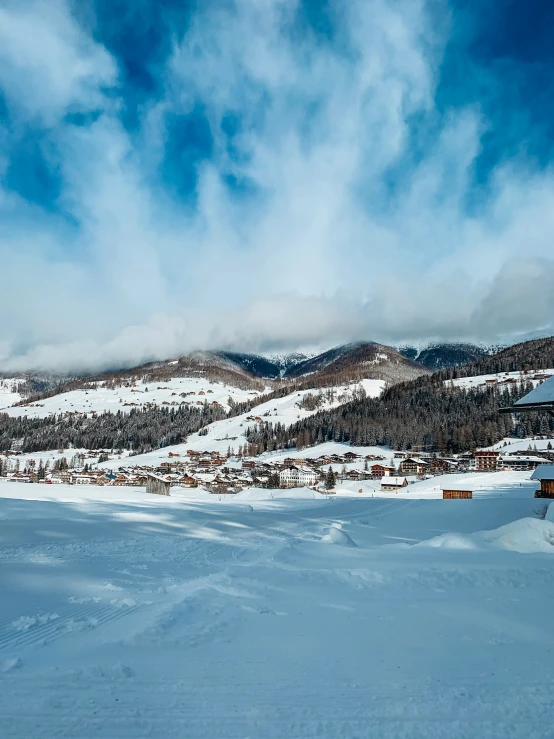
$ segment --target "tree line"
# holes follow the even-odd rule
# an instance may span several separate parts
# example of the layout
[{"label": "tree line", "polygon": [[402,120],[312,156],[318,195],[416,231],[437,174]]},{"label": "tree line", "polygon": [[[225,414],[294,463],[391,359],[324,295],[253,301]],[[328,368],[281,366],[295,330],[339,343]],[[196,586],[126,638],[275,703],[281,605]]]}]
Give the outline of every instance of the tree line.
[{"label": "tree line", "polygon": [[162,447],[184,442],[189,435],[198,431],[208,424],[226,417],[226,412],[220,407],[206,404],[201,407],[183,406],[174,408],[152,407],[141,409],[133,409],[128,413],[120,411],[116,413],[105,412],[92,417],[80,414],[52,416],[44,418],[12,417],[0,413],[0,451],[15,449],[28,453],[44,450],[65,449],[71,447],[93,449],[131,448],[135,453],[143,453]]}]

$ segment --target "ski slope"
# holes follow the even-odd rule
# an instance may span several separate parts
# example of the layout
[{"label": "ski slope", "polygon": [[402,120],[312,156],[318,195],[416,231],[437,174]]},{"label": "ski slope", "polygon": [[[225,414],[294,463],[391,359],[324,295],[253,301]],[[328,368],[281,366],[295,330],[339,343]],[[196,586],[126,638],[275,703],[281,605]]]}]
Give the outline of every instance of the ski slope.
[{"label": "ski slope", "polygon": [[554,636],[549,618],[554,580],[553,522],[538,520],[529,492],[469,501],[356,499],[343,497],[258,500],[255,494],[218,501],[183,491],[166,499],[133,490],[0,483],[0,736],[4,739],[102,738],[285,739],[377,737],[385,739],[546,739],[552,737],[552,689]]},{"label": "ski slope", "polygon": [[[137,381],[133,386],[109,388],[98,385],[95,389],[70,391],[27,405],[5,408],[4,412],[11,416],[25,416],[33,418],[43,418],[53,414],[62,414],[67,412],[88,413],[116,412],[120,411],[127,412],[135,408],[142,408],[150,404],[158,406],[167,404],[176,406],[184,404],[198,404],[218,402],[227,410],[229,396],[236,402],[243,402],[257,396],[258,392],[245,390],[200,378],[174,378],[167,381],[157,383]],[[186,397],[181,397],[181,393],[187,393]]]}]

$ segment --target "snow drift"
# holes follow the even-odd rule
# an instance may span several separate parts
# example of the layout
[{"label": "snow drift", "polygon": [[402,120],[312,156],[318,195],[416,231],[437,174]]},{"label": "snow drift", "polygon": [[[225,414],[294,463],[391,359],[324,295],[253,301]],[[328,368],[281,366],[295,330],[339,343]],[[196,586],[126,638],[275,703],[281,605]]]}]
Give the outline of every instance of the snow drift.
[{"label": "snow drift", "polygon": [[415,547],[442,548],[454,550],[466,549],[471,550],[487,548],[507,550],[522,553],[554,553],[554,523],[550,520],[543,520],[531,518],[525,518],[489,531],[482,531],[467,535],[456,533],[447,533],[419,543]]}]

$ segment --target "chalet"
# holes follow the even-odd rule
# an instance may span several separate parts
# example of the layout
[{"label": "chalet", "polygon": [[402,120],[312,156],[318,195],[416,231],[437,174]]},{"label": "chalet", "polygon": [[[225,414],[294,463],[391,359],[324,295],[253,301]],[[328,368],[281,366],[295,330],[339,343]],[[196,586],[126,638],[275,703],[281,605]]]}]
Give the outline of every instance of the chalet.
[{"label": "chalet", "polygon": [[531,476],[531,480],[540,480],[541,486],[539,490],[536,490],[534,496],[537,498],[554,498],[554,465],[542,465],[536,469],[535,469]]},{"label": "chalet", "polygon": [[425,460],[412,457],[405,458],[399,464],[399,471],[404,475],[422,475],[428,472],[429,468],[429,464]]},{"label": "chalet", "polygon": [[496,471],[498,464],[499,456],[499,452],[491,451],[477,451],[474,453],[475,467],[476,471],[480,472],[489,471]]},{"label": "chalet", "polygon": [[170,482],[163,477],[150,472],[147,476],[146,488],[146,492],[156,494],[170,496]]},{"label": "chalet", "polygon": [[170,458],[175,457],[180,457],[180,455],[179,453],[169,452],[168,455]]},{"label": "chalet", "polygon": [[112,482],[112,485],[117,486],[126,486],[130,484],[128,476],[124,474],[118,474]]},{"label": "chalet", "polygon": [[348,452],[344,454],[344,459],[348,462],[352,462],[359,458],[361,456],[352,452]]},{"label": "chalet", "polygon": [[455,467],[455,463],[448,460],[442,459],[432,459],[429,464],[429,472],[434,475],[448,474]]},{"label": "chalet", "polygon": [[254,469],[256,465],[255,466],[255,461],[251,460],[243,460],[242,463],[242,468],[245,469]]},{"label": "chalet", "polygon": [[392,476],[386,476],[381,479],[381,491],[396,491],[403,488],[408,486],[408,482],[406,477]]},{"label": "chalet", "polygon": [[182,487],[188,488],[197,487],[197,482],[195,478],[189,475],[185,474],[179,481],[179,485]]},{"label": "chalet", "polygon": [[368,475],[369,474],[362,470],[351,470],[346,473],[346,477],[351,480],[365,480]]}]

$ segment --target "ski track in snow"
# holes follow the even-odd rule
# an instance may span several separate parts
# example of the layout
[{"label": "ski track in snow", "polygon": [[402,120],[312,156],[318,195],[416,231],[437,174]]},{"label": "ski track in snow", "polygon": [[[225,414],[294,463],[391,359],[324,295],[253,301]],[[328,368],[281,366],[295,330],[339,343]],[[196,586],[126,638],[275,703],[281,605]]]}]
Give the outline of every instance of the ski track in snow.
[{"label": "ski track in snow", "polygon": [[[134,490],[94,491],[98,500],[27,500],[30,485],[0,484],[0,730],[3,739],[180,737],[210,739],[346,737],[501,739],[552,738],[554,639],[549,617],[554,591],[554,558],[549,551],[524,554],[496,548],[476,532],[508,526],[515,547],[518,533],[552,526],[551,522],[511,523],[535,515],[531,490],[518,487],[510,498],[485,497],[472,501],[337,498],[330,500],[295,500],[202,502],[152,496]],[[434,538],[469,538],[477,544],[472,550],[431,546]],[[329,537],[329,530],[343,531],[357,546],[342,546],[342,536]]]}]

